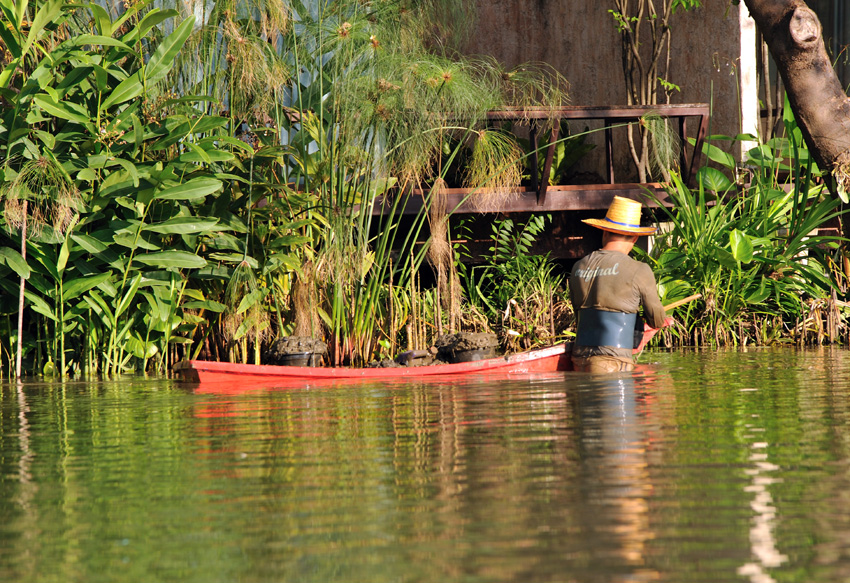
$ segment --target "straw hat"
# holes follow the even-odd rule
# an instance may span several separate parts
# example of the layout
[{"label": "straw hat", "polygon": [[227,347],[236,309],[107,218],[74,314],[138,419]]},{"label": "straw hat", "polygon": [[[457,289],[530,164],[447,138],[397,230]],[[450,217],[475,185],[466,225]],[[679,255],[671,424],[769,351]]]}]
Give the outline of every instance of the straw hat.
[{"label": "straw hat", "polygon": [[642,206],[640,202],[615,195],[604,219],[584,219],[582,222],[601,229],[619,234],[632,235],[648,235],[656,233],[657,227],[640,227],[641,210]]}]

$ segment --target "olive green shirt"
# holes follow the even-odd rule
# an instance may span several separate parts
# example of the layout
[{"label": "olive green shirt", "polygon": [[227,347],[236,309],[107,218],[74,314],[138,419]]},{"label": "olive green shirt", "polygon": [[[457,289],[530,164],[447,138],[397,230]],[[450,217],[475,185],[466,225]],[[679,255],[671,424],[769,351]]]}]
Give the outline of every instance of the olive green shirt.
[{"label": "olive green shirt", "polygon": [[[622,252],[610,250],[597,250],[576,263],[572,271],[569,282],[570,299],[576,313],[585,308],[626,313],[637,313],[642,305],[644,310],[643,319],[652,327],[659,328],[664,325],[666,314],[659,298],[654,275],[649,265],[635,260]],[[627,348],[603,347],[590,347],[583,356],[598,354],[627,357],[631,358],[632,350]],[[584,349],[589,347],[575,347]]]}]

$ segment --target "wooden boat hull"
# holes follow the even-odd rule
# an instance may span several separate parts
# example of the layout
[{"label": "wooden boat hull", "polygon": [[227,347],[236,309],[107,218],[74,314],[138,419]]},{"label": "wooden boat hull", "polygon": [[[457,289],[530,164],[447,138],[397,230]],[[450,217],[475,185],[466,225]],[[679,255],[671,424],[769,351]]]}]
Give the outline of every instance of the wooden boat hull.
[{"label": "wooden boat hull", "polygon": [[473,374],[521,374],[572,370],[570,355],[571,344],[558,345],[490,359],[452,364],[385,368],[308,367],[226,363],[209,361],[185,360],[176,363],[173,368],[183,381],[194,383],[263,383],[298,380],[309,381],[344,379],[390,379],[447,376],[461,376]]}]

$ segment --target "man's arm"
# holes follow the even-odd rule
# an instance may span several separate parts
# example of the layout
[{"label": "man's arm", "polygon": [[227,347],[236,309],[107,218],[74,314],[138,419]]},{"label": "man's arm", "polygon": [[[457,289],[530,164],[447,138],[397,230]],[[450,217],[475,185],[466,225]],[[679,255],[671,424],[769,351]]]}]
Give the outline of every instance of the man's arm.
[{"label": "man's arm", "polygon": [[648,265],[644,264],[638,272],[637,281],[639,288],[641,299],[641,303],[644,309],[644,320],[653,328],[660,328],[664,326],[667,316],[663,306],[658,295],[657,286],[654,276],[651,269]]}]

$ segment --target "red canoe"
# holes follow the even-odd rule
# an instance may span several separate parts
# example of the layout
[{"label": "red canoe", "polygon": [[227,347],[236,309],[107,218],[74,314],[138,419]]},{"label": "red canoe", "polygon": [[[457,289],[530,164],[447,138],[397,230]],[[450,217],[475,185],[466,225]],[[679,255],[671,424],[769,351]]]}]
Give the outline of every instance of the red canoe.
[{"label": "red canoe", "polygon": [[184,360],[175,364],[173,368],[184,381],[196,383],[227,382],[248,383],[299,380],[366,379],[391,379],[407,377],[432,377],[441,375],[494,374],[517,374],[571,370],[570,343],[558,345],[490,359],[452,364],[382,368],[310,367],[242,364],[192,360]]}]

